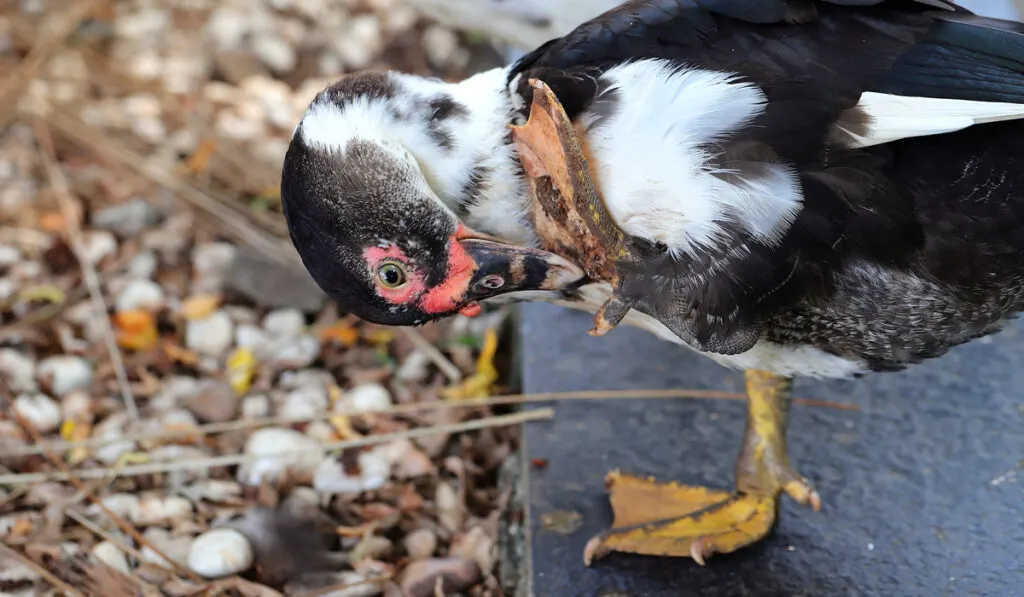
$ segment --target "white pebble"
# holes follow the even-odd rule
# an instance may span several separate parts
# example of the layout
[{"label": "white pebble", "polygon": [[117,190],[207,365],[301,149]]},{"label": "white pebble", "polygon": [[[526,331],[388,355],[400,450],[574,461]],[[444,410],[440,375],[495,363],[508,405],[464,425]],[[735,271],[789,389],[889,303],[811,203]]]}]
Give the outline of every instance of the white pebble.
[{"label": "white pebble", "polygon": [[383,39],[380,22],[376,15],[369,14],[357,15],[352,19],[346,32],[334,39],[333,47],[349,70],[358,70],[367,67],[375,56],[383,49]]},{"label": "white pebble", "polygon": [[263,329],[274,336],[296,336],[302,333],[306,327],[305,319],[302,313],[296,309],[277,309],[268,313],[264,318],[262,322]]},{"label": "white pebble", "polygon": [[[182,565],[186,564],[193,540],[191,536],[171,536],[166,529],[158,527],[150,527],[143,532],[143,537],[152,544],[170,559]],[[141,551],[142,561],[170,568],[171,564],[161,557],[154,550],[144,545]]]},{"label": "white pebble", "polygon": [[392,405],[392,400],[389,392],[384,386],[378,383],[364,383],[353,388],[347,392],[339,403],[341,412],[362,412],[386,409]]},{"label": "white pebble", "polygon": [[67,355],[59,355],[47,358],[41,361],[37,368],[37,379],[45,384],[48,379],[51,393],[57,396],[62,396],[72,391],[86,387],[91,383],[93,376],[92,368],[88,361],[79,357]]},{"label": "white pebble", "polygon": [[77,421],[91,421],[93,417],[92,406],[92,399],[88,392],[80,390],[66,394],[61,401],[61,410],[63,419]]},{"label": "white pebble", "polygon": [[193,272],[201,280],[211,278],[220,281],[234,260],[236,249],[234,245],[222,242],[212,242],[197,245],[193,250],[192,254]]},{"label": "white pebble", "polygon": [[270,413],[270,402],[268,397],[264,395],[252,395],[244,397],[241,403],[240,410],[242,419],[256,419],[268,417]]},{"label": "white pebble", "polygon": [[150,495],[140,499],[138,509],[131,520],[136,524],[142,526],[164,525],[181,521],[192,514],[192,504],[186,499],[179,496],[162,496]]},{"label": "white pebble", "polygon": [[454,32],[449,29],[435,25],[431,25],[424,30],[422,39],[423,47],[429,61],[434,65],[440,67],[447,66],[459,47],[458,39]]},{"label": "white pebble", "polygon": [[13,392],[35,392],[38,388],[35,378],[36,372],[36,365],[34,360],[19,350],[5,348],[0,350],[0,373],[8,382]]},{"label": "white pebble", "polygon": [[194,572],[205,578],[217,578],[232,575],[246,570],[252,565],[254,558],[253,550],[246,537],[234,529],[221,528],[211,530],[199,536],[192,544],[188,557],[188,566]]},{"label": "white pebble", "polygon": [[115,310],[120,311],[145,310],[156,311],[163,307],[166,299],[163,290],[160,285],[150,279],[133,279],[128,284],[119,294],[115,302]]},{"label": "white pebble", "polygon": [[425,352],[419,349],[415,349],[407,354],[405,358],[395,373],[395,377],[399,380],[405,382],[416,382],[423,381],[427,377],[429,370],[430,358]]},{"label": "white pebble", "polygon": [[377,489],[384,485],[390,475],[391,464],[388,459],[385,448],[378,446],[370,450],[361,451],[357,458],[359,473],[355,475],[348,475],[339,461],[332,458],[323,460],[313,476],[313,487],[317,492],[332,493],[357,493]]},{"label": "white pebble", "polygon": [[409,533],[405,538],[403,542],[406,550],[410,558],[414,560],[425,559],[433,556],[438,542],[436,534],[430,528],[420,528]]},{"label": "white pebble", "polygon": [[130,569],[127,559],[121,549],[109,541],[102,541],[93,547],[91,551],[93,557],[114,569],[125,574],[130,574]]},{"label": "white pebble", "polygon": [[274,343],[270,357],[271,362],[278,367],[285,368],[302,368],[310,366],[320,353],[320,342],[315,337],[306,334],[293,337],[286,337]]},{"label": "white pebble", "polygon": [[279,416],[287,418],[313,418],[325,412],[329,403],[326,391],[321,387],[312,386],[297,389],[292,391],[287,395],[279,412]]},{"label": "white pebble", "polygon": [[96,447],[94,453],[97,459],[108,465],[112,465],[118,462],[122,456],[131,452],[136,448],[133,440],[122,439],[128,420],[127,412],[121,411],[111,415],[96,425],[93,431],[93,438],[100,440],[109,440]]},{"label": "white pebble", "polygon": [[16,247],[9,245],[0,245],[0,268],[4,268],[9,267],[19,262],[22,258],[21,252]]},{"label": "white pebble", "polygon": [[250,324],[241,324],[236,327],[235,334],[235,345],[239,348],[246,348],[251,350],[255,353],[259,353],[263,349],[264,349],[269,341],[268,335],[258,326]]},{"label": "white pebble", "polygon": [[215,357],[224,353],[230,346],[233,339],[233,323],[229,315],[222,311],[217,311],[203,319],[188,321],[186,328],[186,347],[203,355]]},{"label": "white pebble", "polygon": [[143,251],[133,257],[127,267],[128,273],[135,278],[151,278],[156,272],[158,265],[156,255],[150,251]]},{"label": "white pebble", "polygon": [[14,401],[14,408],[18,414],[30,423],[41,433],[48,433],[57,429],[61,422],[61,412],[58,403],[44,394],[21,394]]},{"label": "white pebble", "polygon": [[84,233],[83,252],[83,256],[91,265],[96,265],[106,257],[117,252],[117,242],[115,237],[112,232],[101,230],[92,230]]},{"label": "white pebble", "polygon": [[297,473],[312,473],[324,458],[319,443],[303,434],[292,429],[268,427],[257,430],[251,434],[244,447],[244,454],[259,456],[256,460],[244,464],[239,467],[237,475],[239,482],[251,486],[258,486],[263,478],[272,483],[284,470],[291,470]]},{"label": "white pebble", "polygon": [[[104,507],[118,517],[133,520],[138,516],[140,503],[139,497],[133,494],[125,493],[113,493],[102,497],[100,500]],[[94,504],[87,509],[87,513],[91,516],[106,516],[102,509]]]},{"label": "white pebble", "polygon": [[283,73],[291,71],[296,66],[297,58],[295,50],[282,38],[273,34],[264,32],[252,39],[252,51],[268,68],[277,73]]}]

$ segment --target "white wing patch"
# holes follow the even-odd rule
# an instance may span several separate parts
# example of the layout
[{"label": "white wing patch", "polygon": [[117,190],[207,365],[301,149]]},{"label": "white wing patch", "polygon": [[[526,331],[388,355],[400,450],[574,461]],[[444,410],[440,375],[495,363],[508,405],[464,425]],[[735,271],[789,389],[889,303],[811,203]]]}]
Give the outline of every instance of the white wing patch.
[{"label": "white wing patch", "polygon": [[737,183],[743,176],[721,176],[728,173],[713,166],[716,144],[747,124],[763,110],[767,98],[757,86],[737,81],[733,75],[706,70],[679,68],[664,60],[639,60],[609,69],[601,78],[618,98],[611,114],[584,114],[581,119],[594,160],[595,173],[612,217],[628,233],[665,243],[673,252],[694,253],[702,247],[714,246],[727,220],[741,224],[762,242],[778,242],[803,204],[796,176],[785,166],[773,163],[759,168],[759,178]]},{"label": "white wing patch", "polygon": [[855,109],[870,116],[867,135],[859,135],[841,126],[836,127],[851,138],[853,147],[867,147],[907,138],[955,132],[977,124],[1020,119],[1024,118],[1024,104],[891,95],[865,91]]}]

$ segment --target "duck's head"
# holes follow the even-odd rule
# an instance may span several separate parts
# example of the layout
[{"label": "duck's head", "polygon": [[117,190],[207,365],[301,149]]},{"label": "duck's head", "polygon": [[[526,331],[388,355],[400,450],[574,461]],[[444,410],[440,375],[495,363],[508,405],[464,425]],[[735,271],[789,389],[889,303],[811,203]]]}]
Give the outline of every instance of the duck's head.
[{"label": "duck's head", "polygon": [[[313,101],[295,131],[284,161],[281,186],[283,210],[293,243],[313,279],[340,307],[367,321],[387,325],[418,325],[459,313],[472,315],[480,311],[479,301],[512,292],[567,290],[583,280],[584,271],[557,255],[526,246],[525,235],[514,233],[526,226],[522,202],[502,201],[502,193],[522,195],[524,187],[507,139],[508,103],[503,86],[494,84],[501,72],[457,85],[392,73],[363,73],[347,77],[324,90]],[[459,218],[470,208],[488,213],[494,229],[477,232]]]}]

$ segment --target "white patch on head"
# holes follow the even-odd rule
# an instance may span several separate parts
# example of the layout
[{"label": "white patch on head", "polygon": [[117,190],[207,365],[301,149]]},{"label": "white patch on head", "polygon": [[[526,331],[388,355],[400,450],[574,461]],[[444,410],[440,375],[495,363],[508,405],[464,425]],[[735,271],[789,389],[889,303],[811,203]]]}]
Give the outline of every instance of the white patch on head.
[{"label": "white patch on head", "polygon": [[[372,141],[415,166],[423,176],[410,184],[421,184],[452,213],[467,199],[465,191],[476,169],[487,173],[487,183],[478,205],[470,208],[467,223],[513,242],[534,243],[533,236],[523,222],[527,206],[523,200],[527,189],[515,169],[514,148],[506,142],[512,107],[505,89],[506,69],[496,68],[473,76],[456,84],[399,73],[387,73],[398,92],[389,99],[360,97],[352,98],[341,106],[323,96],[311,104],[297,129],[308,146],[342,153],[352,140]],[[429,124],[424,117],[400,117],[421,113],[424,103],[442,96],[451,97],[465,112],[465,117],[453,116],[445,128],[451,136],[451,149],[444,149],[430,134]]]},{"label": "white patch on head", "polygon": [[1020,119],[1024,119],[1024,104],[892,95],[866,91],[861,96],[857,106],[851,110],[866,114],[870,119],[866,137],[857,134],[839,124],[835,126],[839,132],[849,136],[849,146],[856,148],[881,144],[907,138],[955,132],[977,124]]},{"label": "white patch on head", "polygon": [[741,171],[735,176],[714,176],[730,173],[715,169],[711,162],[717,144],[755,118],[763,109],[766,99],[759,87],[737,81],[729,74],[697,69],[678,68],[667,61],[650,59],[632,62],[607,70],[601,78],[617,95],[616,109],[609,115],[587,113],[580,117],[596,164],[592,164],[610,214],[630,234],[665,243],[671,250],[692,253],[700,246],[715,247],[722,222],[731,219],[746,227],[755,239],[768,243],[778,243],[802,206],[802,197],[796,177],[786,165],[758,163],[758,178],[746,179]]},{"label": "white patch on head", "polygon": [[[796,346],[782,345],[760,339],[749,351],[735,355],[725,355],[696,351],[680,339],[658,320],[635,310],[630,310],[621,323],[645,330],[663,340],[682,345],[727,367],[740,370],[755,369],[770,371],[779,375],[831,379],[849,378],[869,371],[865,363],[836,356],[809,345]],[[551,295],[518,293],[516,298],[527,300],[542,300],[562,306],[593,313],[611,296],[611,286],[605,283],[584,285],[580,290],[583,301],[564,301],[555,299]]]}]

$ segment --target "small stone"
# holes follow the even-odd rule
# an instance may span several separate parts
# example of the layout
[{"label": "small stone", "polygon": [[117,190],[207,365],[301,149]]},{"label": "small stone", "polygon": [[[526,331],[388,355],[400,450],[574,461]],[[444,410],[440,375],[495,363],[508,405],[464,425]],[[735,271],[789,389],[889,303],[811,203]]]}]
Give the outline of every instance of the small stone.
[{"label": "small stone", "polygon": [[42,360],[37,367],[36,373],[38,381],[50,389],[50,393],[57,396],[62,396],[72,391],[84,388],[91,383],[93,375],[92,367],[89,362],[82,358],[69,355],[57,355]]},{"label": "small stone", "polygon": [[458,38],[452,30],[436,25],[431,25],[426,28],[423,33],[422,42],[425,53],[428,59],[434,66],[443,67],[449,64],[459,47],[459,43]]},{"label": "small stone", "polygon": [[368,577],[356,572],[344,571],[345,572],[304,574],[286,582],[283,588],[286,595],[316,595],[320,597],[376,597],[382,594],[383,588],[379,582],[367,582]]},{"label": "small stone", "polygon": [[407,383],[413,383],[425,380],[429,373],[430,358],[425,352],[419,349],[414,349],[406,355],[403,361],[396,371],[395,376],[397,380]]},{"label": "small stone", "polygon": [[206,356],[216,357],[222,355],[231,345],[233,338],[233,323],[229,315],[223,311],[218,310],[206,318],[188,321],[186,327],[186,347]]},{"label": "small stone", "polygon": [[194,218],[190,213],[186,212],[169,217],[160,227],[151,230],[147,230],[142,236],[143,247],[157,252],[163,262],[168,265],[174,265],[178,263],[180,258],[191,238],[194,225]]},{"label": "small stone", "polygon": [[340,408],[334,409],[338,412],[354,413],[383,410],[392,407],[392,400],[389,392],[384,386],[378,383],[366,383],[356,386],[344,394],[343,398],[338,404]]},{"label": "small stone", "polygon": [[[234,245],[222,242],[212,242],[198,245],[194,248],[192,254],[193,272],[197,279],[193,287],[193,294],[200,294],[216,292],[220,288],[225,275],[235,257],[236,249]],[[196,285],[203,286],[197,290]]]},{"label": "small stone", "polygon": [[243,489],[237,482],[218,479],[202,479],[191,484],[181,490],[183,494],[187,495],[192,502],[206,501],[217,503],[235,502],[242,497]]},{"label": "small stone", "polygon": [[57,429],[61,422],[61,411],[58,403],[44,394],[20,394],[14,401],[14,408],[17,413],[26,420],[41,433],[48,433]]},{"label": "small stone", "polygon": [[0,351],[0,373],[6,380],[13,392],[32,392],[38,389],[36,378],[36,362],[22,351],[3,347]]},{"label": "small stone", "polygon": [[133,279],[120,292],[115,302],[115,310],[120,311],[129,311],[138,310],[157,311],[163,307],[166,299],[162,287],[154,281],[147,279]]},{"label": "small stone", "polygon": [[302,419],[312,419],[324,413],[328,406],[329,402],[326,390],[319,386],[308,386],[291,391],[286,397],[284,403],[278,413],[280,417]]},{"label": "small stone", "polygon": [[408,479],[430,475],[436,473],[436,468],[429,457],[422,451],[416,448],[414,444],[408,440],[396,440],[396,442],[402,442],[402,449],[400,453],[396,455],[394,466],[394,474],[397,479]]},{"label": "small stone", "polygon": [[435,593],[435,586],[440,577],[443,594],[448,595],[462,592],[480,581],[482,577],[479,567],[472,561],[456,558],[438,558],[413,561],[400,575],[399,580],[401,588],[408,593],[409,597],[432,597]]},{"label": "small stone", "polygon": [[84,237],[82,254],[83,258],[93,265],[97,264],[105,258],[116,253],[118,246],[114,235],[107,231],[99,230],[92,230],[85,233]]},{"label": "small stone", "polygon": [[109,541],[102,541],[93,547],[91,551],[93,557],[114,569],[124,574],[130,574],[130,568],[125,554],[113,543]]},{"label": "small stone", "polygon": [[438,514],[438,519],[442,526],[449,531],[453,532],[459,530],[464,523],[466,514],[465,507],[460,500],[458,494],[450,483],[446,482],[442,482],[437,485],[435,492],[435,504]]},{"label": "small stone", "polygon": [[389,539],[378,535],[374,535],[366,539],[363,545],[363,556],[378,560],[382,560],[390,556],[394,549],[393,544]]},{"label": "small stone", "polygon": [[155,275],[158,265],[157,257],[152,251],[143,251],[133,257],[126,268],[130,276],[137,278],[151,278]]},{"label": "small stone", "polygon": [[432,557],[437,547],[438,541],[436,534],[430,528],[420,528],[411,532],[404,538],[403,543],[407,553],[412,560],[420,560]]},{"label": "small stone", "polygon": [[224,279],[224,289],[236,292],[258,304],[272,308],[293,308],[305,313],[316,313],[322,308],[326,297],[304,268],[282,264],[263,255],[248,247],[240,247],[233,262]]},{"label": "small stone", "polygon": [[[240,50],[231,50],[216,53],[214,57],[216,72],[226,81],[234,86],[238,86],[249,77],[260,76],[268,76],[269,74],[261,59],[251,52]],[[211,83],[204,87],[204,95],[209,98]],[[217,98],[221,89],[213,88],[212,92]],[[229,100],[220,99],[221,103],[229,103]],[[231,88],[230,94],[236,93],[235,89]]]},{"label": "small stone", "polygon": [[270,414],[270,401],[268,397],[264,395],[250,395],[242,399],[241,406],[241,419],[259,419],[268,417]]},{"label": "small stone", "polygon": [[[133,520],[138,516],[140,504],[140,498],[134,494],[124,493],[113,493],[102,497],[100,500],[104,507],[118,517],[126,519]],[[90,516],[97,517],[105,517],[106,515],[103,510],[95,505],[88,506],[87,512]]]},{"label": "small stone", "polygon": [[241,324],[236,327],[235,334],[235,346],[239,348],[244,348],[249,349],[258,354],[262,352],[270,342],[268,334],[264,332],[262,328],[252,324]]},{"label": "small stone", "polygon": [[[181,565],[186,566],[194,539],[189,536],[173,536],[165,529],[158,527],[150,527],[143,532],[143,537],[169,558]],[[170,568],[171,564],[162,558],[157,553],[147,546],[142,546],[141,555],[143,561]]]},{"label": "small stone", "polygon": [[199,536],[192,544],[188,554],[188,566],[194,572],[205,578],[218,578],[235,574],[246,570],[252,565],[254,558],[252,547],[244,535],[233,529],[221,528],[211,530]]},{"label": "small stone", "polygon": [[358,70],[367,67],[376,55],[380,53],[383,48],[383,37],[379,18],[372,14],[363,14],[354,17],[350,22],[347,32],[334,38],[333,48],[338,54],[349,70]]},{"label": "small stone", "polygon": [[63,420],[80,421],[87,421],[91,422],[93,417],[93,401],[88,392],[82,390],[78,390],[69,393],[62,398],[61,403],[61,411]]},{"label": "small stone", "polygon": [[324,458],[318,442],[295,430],[283,428],[267,427],[255,431],[249,437],[244,447],[244,454],[259,456],[256,460],[244,464],[239,467],[237,475],[239,482],[251,486],[258,486],[264,479],[273,483],[286,469],[301,474],[312,474]]},{"label": "small stone", "polygon": [[108,465],[113,465],[119,461],[121,457],[135,450],[135,442],[127,439],[117,439],[123,437],[125,428],[128,422],[128,414],[124,410],[111,415],[95,426],[93,430],[93,438],[99,440],[106,440],[103,444],[96,447],[94,453],[97,459]]},{"label": "small stone", "polygon": [[310,366],[320,354],[320,342],[314,337],[307,334],[283,338],[273,344],[269,360],[272,364],[280,368],[291,368],[300,369]]},{"label": "small stone", "polygon": [[238,400],[234,391],[228,383],[221,381],[214,381],[202,390],[184,399],[184,406],[194,414],[198,420],[204,423],[215,423],[233,420],[238,408]]},{"label": "small stone", "polygon": [[135,198],[127,202],[100,209],[93,213],[91,219],[91,225],[96,228],[113,232],[123,238],[136,236],[144,230],[159,223],[162,218],[162,214],[146,201],[140,198]]},{"label": "small stone", "polygon": [[297,61],[297,56],[293,47],[286,41],[280,37],[271,33],[264,32],[252,38],[252,51],[272,72],[279,74],[287,73],[294,69]]},{"label": "small stone", "polygon": [[386,450],[379,445],[370,450],[360,451],[357,458],[358,472],[354,474],[349,474],[340,462],[332,458],[325,459],[321,462],[314,475],[313,482],[313,488],[319,492],[332,493],[359,493],[380,488],[385,484],[390,475],[391,464],[387,457]]},{"label": "small stone", "polygon": [[186,499],[179,496],[150,496],[140,498],[138,509],[131,521],[140,526],[162,526],[175,523],[182,520],[191,515],[192,511],[192,504]]},{"label": "small stone", "polygon": [[262,322],[263,329],[273,336],[296,336],[304,332],[306,325],[305,317],[298,309],[278,309],[270,312],[265,316]]},{"label": "small stone", "polygon": [[203,382],[201,382],[194,377],[181,375],[173,375],[163,379],[160,390],[151,397],[148,404],[154,411],[167,411],[181,407],[187,398],[202,391],[205,387]]},{"label": "small stone", "polygon": [[23,259],[20,251],[16,247],[9,245],[0,245],[0,269],[5,269],[17,263]]},{"label": "small stone", "polygon": [[490,571],[494,569],[496,555],[495,542],[481,526],[474,526],[465,533],[457,535],[452,541],[449,551],[449,556],[474,561],[482,571]]}]

